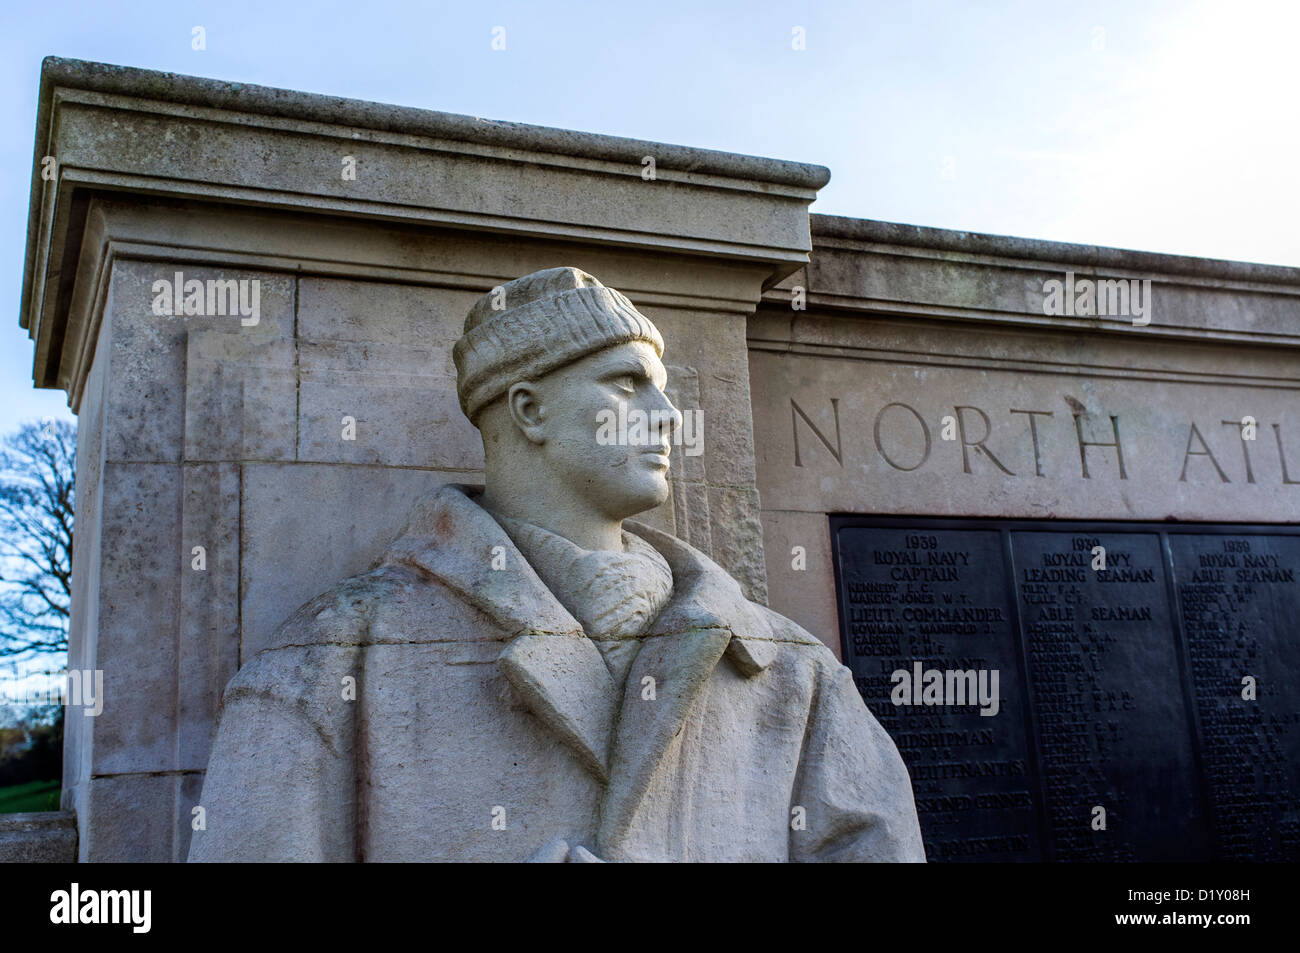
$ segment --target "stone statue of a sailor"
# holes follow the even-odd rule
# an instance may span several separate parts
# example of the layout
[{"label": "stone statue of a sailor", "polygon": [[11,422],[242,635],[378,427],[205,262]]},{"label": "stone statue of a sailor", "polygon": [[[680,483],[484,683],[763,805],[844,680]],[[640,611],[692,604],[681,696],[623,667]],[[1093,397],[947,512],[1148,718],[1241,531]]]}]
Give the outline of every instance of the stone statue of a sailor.
[{"label": "stone statue of a sailor", "polygon": [[[415,861],[924,861],[909,776],[892,742],[866,708],[848,672],[820,642],[791,621],[746,598],[734,580],[706,556],[670,535],[626,519],[666,500],[671,430],[681,419],[666,397],[662,336],[625,296],[575,268],[553,268],[511,281],[474,305],[454,350],[461,407],[482,433],[486,490],[450,486],[417,503],[406,528],[371,572],[346,580],[300,608],[228,685],[201,799],[207,827],[193,834],[190,860]],[[655,422],[647,443],[599,439],[597,420],[621,404]]]}]

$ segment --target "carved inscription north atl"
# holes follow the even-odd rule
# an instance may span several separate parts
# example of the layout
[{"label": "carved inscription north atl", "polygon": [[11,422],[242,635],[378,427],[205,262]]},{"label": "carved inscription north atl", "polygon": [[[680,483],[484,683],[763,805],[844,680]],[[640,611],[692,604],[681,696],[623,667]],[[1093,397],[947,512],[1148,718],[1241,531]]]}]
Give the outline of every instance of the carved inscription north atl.
[{"label": "carved inscription north atl", "polygon": [[[906,401],[884,403],[875,413],[869,428],[869,444],[880,461],[894,471],[915,472],[930,463],[935,442],[943,439],[959,445],[962,473],[972,474],[975,460],[1008,476],[1048,477],[1076,469],[1082,479],[1092,479],[1103,469],[1123,480],[1130,479],[1133,453],[1152,452],[1149,441],[1125,433],[1119,414],[1087,414],[1078,402],[1066,397],[1067,414],[1047,409],[1008,408],[1001,431],[985,408],[959,403],[924,414]],[[1178,474],[1177,482],[1203,478],[1223,484],[1260,482],[1260,456],[1269,456],[1269,471],[1281,486],[1300,485],[1300,452],[1289,457],[1282,424],[1246,418],[1232,420],[1190,419],[1182,426],[1177,444],[1158,449]],[[826,454],[841,468],[856,462],[844,459],[844,426],[840,419],[840,398],[831,396],[821,408],[821,424],[793,397],[789,398],[794,467],[806,467],[811,456]],[[1050,460],[1044,439],[1046,428],[1064,428],[1072,447],[1071,459]],[[1007,434],[1017,422],[1028,430],[1020,447]]]}]

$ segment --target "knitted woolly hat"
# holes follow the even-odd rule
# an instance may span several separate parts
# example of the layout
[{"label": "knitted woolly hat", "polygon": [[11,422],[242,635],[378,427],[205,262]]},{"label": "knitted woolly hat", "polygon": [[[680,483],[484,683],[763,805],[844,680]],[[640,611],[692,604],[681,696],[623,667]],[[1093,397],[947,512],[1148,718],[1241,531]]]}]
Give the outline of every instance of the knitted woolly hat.
[{"label": "knitted woolly hat", "polygon": [[464,334],[453,347],[460,407],[473,423],[481,409],[505,393],[513,383],[539,377],[597,351],[636,340],[650,343],[661,358],[664,345],[660,334],[651,321],[637,311],[624,295],[601,284],[596,278],[571,266],[539,271],[507,283],[481,297],[470,310],[464,325]]}]

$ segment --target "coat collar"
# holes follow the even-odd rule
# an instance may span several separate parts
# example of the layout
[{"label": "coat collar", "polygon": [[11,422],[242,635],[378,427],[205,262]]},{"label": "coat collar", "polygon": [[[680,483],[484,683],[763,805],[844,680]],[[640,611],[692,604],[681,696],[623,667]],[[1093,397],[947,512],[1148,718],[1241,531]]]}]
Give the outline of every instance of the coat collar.
[{"label": "coat collar", "polygon": [[[746,599],[736,582],[706,556],[672,536],[628,520],[624,527],[654,546],[665,558],[674,574],[674,595],[644,637],[623,693],[614,682],[596,646],[543,583],[497,521],[473,500],[476,488],[449,485],[418,502],[405,530],[385,555],[384,562],[403,562],[419,567],[490,618],[511,637],[497,661],[503,673],[534,714],[573,751],[594,775],[608,784],[601,842],[615,842],[631,821],[663,753],[680,728],[701,686],[724,653],[743,676],[754,676],[770,665],[776,653],[770,630],[760,610]],[[645,677],[654,678],[655,702],[641,702]]]}]

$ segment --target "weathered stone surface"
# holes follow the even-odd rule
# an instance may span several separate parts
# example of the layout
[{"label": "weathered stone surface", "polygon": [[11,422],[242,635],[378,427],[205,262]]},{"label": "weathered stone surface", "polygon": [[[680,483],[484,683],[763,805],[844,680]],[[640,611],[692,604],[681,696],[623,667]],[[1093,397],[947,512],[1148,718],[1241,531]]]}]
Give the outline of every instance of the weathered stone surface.
[{"label": "weathered stone surface", "polygon": [[[201,460],[240,458],[246,441],[254,453],[283,456],[283,429],[290,420],[292,387],[288,387],[282,370],[292,366],[294,305],[293,279],[263,272],[220,270],[158,262],[124,261],[113,266],[110,303],[111,352],[107,399],[110,411],[106,448],[107,459],[131,462],[179,462],[183,457]],[[245,327],[238,315],[157,315],[153,311],[155,281],[175,282],[177,272],[187,281],[258,281],[259,323]]]},{"label": "weathered stone surface", "polygon": [[185,403],[184,385],[185,329],[184,319],[154,317],[150,312],[151,285],[161,269],[142,263],[123,263],[114,269],[109,307],[112,316],[107,326],[111,329],[106,349],[100,352],[112,366],[108,379],[107,409],[106,460],[136,462],[178,462],[182,458]]},{"label": "weathered stone surface", "polygon": [[[825,301],[883,310],[1043,328],[1120,333],[1134,341],[1161,337],[1195,339],[1211,334],[1219,341],[1296,346],[1298,333],[1294,318],[1300,307],[1300,269],[974,233],[816,214],[811,217],[818,250],[801,278],[791,277],[785,284],[803,283],[811,302]],[[1063,277],[1068,269],[1080,279],[1150,279],[1155,307],[1148,327],[1134,328],[1126,316],[1045,316],[1043,308],[1043,281]]]},{"label": "weathered stone surface", "polygon": [[322,349],[304,347],[304,358],[310,365],[331,364],[340,369],[325,371],[304,368],[301,386],[300,459],[312,462],[366,464],[463,470],[481,469],[482,455],[458,429],[449,425],[460,410],[444,390],[430,388],[428,380],[418,375],[396,373],[390,370],[343,370],[340,355],[323,356]]},{"label": "weathered stone surface", "polygon": [[175,828],[172,838],[171,862],[182,863],[187,859],[197,815],[193,810],[200,805],[203,777],[203,773],[184,773],[178,777],[177,801],[175,815]]},{"label": "weathered stone surface", "polygon": [[[89,377],[86,390],[91,399],[78,422],[75,535],[72,571],[73,588],[70,601],[68,666],[82,671],[95,669],[95,647],[97,643],[101,577],[104,449],[104,418],[106,414],[107,360],[96,363]],[[92,771],[93,718],[65,719],[61,806],[66,809],[77,807]]]},{"label": "weathered stone surface", "polygon": [[[418,514],[383,569],[335,588],[296,613],[273,645],[243,668],[231,685],[202,797],[209,825],[194,837],[191,860],[526,859],[556,835],[589,845],[603,859],[921,859],[892,745],[869,718],[846,673],[816,639],[745,600],[712,563],[646,528],[633,527],[673,564],[684,591],[651,629],[628,675],[619,732],[605,754],[598,743],[606,672],[595,647],[585,663],[569,653],[591,645],[496,522],[472,501],[449,489]],[[807,808],[807,840],[790,831],[791,805]],[[665,840],[664,830],[680,831],[682,797],[692,797],[694,824]],[[699,629],[688,622],[703,607],[727,628]],[[365,831],[355,828],[357,791],[365,795]],[[489,555],[500,546],[507,569],[493,573]],[[647,677],[659,686],[655,701],[640,698]],[[798,775],[805,744],[820,756]],[[635,790],[646,770],[653,786],[643,798]],[[863,831],[851,844],[835,836],[845,828]],[[348,677],[356,678],[356,701],[345,698]],[[598,802],[613,819],[596,828]],[[727,779],[725,796],[716,795],[719,776]],[[426,572],[450,587],[428,585]]]},{"label": "weathered stone surface", "polygon": [[766,576],[770,605],[788,611],[792,620],[820,639],[839,657],[841,652],[829,528],[825,514],[764,510],[762,514]]},{"label": "weathered stone surface", "polygon": [[185,460],[194,461],[287,460],[295,458],[298,403],[298,377],[294,340],[255,341],[250,335],[196,328],[187,335],[185,402]]},{"label": "weathered stone surface", "polygon": [[[258,529],[245,534],[239,565],[241,576],[241,661],[246,661],[268,644],[276,626],[299,605],[328,588],[334,582],[369,568],[404,524],[412,501],[450,481],[482,479],[473,475],[388,467],[336,466],[317,464],[248,464],[243,469],[241,525]],[[295,554],[311,554],[309,559],[291,558]]]},{"label": "weathered stone surface", "polygon": [[83,807],[78,807],[77,816],[81,832],[78,844],[78,860],[83,863],[105,860],[132,863],[167,863],[173,858],[173,819],[176,815],[176,791],[179,778],[174,774],[123,774],[93,778],[87,785]]},{"label": "weathered stone surface", "polygon": [[239,467],[228,464],[188,464],[182,467],[183,507],[181,527],[177,666],[184,675],[177,684],[176,761],[169,766],[179,770],[203,771],[210,751],[211,730],[224,686],[238,669],[240,637],[240,551],[239,540],[241,488]]},{"label": "weathered stone surface", "polygon": [[766,604],[768,595],[765,570],[762,554],[762,527],[759,517],[759,501],[757,492],[750,488],[716,487],[710,486],[708,490],[710,518],[715,527],[711,535],[713,556],[719,564],[727,567],[729,574],[739,582],[749,598]]},{"label": "weathered stone surface", "polygon": [[76,860],[77,837],[76,816],[70,811],[33,813],[0,814],[0,863],[70,863]]},{"label": "weathered stone surface", "polygon": [[167,464],[109,462],[104,473],[99,608],[94,663],[89,667],[103,670],[104,698],[103,713],[92,718],[70,709],[69,720],[93,721],[93,775],[163,771],[175,768],[177,723],[177,642],[180,625],[180,570],[188,571],[189,560],[181,549],[183,485],[181,467]]},{"label": "weathered stone surface", "polygon": [[[482,446],[457,405],[450,345],[456,337],[454,312],[463,312],[468,295],[462,292],[387,284],[303,279],[300,291],[300,383],[299,459],[320,462],[343,462],[467,470],[482,468]],[[345,440],[345,416],[356,422]]]}]

